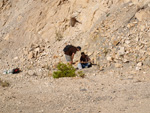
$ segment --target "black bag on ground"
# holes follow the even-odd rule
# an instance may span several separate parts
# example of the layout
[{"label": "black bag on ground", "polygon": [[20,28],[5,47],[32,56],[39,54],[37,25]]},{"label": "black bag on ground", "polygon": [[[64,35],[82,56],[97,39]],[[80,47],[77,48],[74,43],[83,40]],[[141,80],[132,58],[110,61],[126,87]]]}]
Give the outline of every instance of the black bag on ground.
[{"label": "black bag on ground", "polygon": [[66,47],[62,50],[65,52],[66,52],[73,46],[71,45],[66,45]]},{"label": "black bag on ground", "polygon": [[20,72],[20,69],[18,68],[16,68],[12,70],[12,73],[15,74]]}]

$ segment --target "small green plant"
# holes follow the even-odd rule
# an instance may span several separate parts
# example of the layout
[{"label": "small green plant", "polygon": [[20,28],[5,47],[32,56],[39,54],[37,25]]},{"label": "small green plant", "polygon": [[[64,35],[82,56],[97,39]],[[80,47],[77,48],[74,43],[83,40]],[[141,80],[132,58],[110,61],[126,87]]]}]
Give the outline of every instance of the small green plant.
[{"label": "small green plant", "polygon": [[56,31],[55,35],[56,34],[55,40],[56,38],[56,41],[61,41],[63,37],[61,32],[60,31]]},{"label": "small green plant", "polygon": [[54,72],[53,73],[53,78],[67,77],[75,77],[76,76],[75,71],[76,70],[73,66],[69,64],[59,63],[57,66],[57,68],[58,70]]},{"label": "small green plant", "polygon": [[0,79],[0,86],[5,87],[7,87],[11,85],[7,82]]},{"label": "small green plant", "polygon": [[77,73],[79,77],[85,78],[83,77],[85,77],[85,73],[84,75],[83,71],[78,71]]}]

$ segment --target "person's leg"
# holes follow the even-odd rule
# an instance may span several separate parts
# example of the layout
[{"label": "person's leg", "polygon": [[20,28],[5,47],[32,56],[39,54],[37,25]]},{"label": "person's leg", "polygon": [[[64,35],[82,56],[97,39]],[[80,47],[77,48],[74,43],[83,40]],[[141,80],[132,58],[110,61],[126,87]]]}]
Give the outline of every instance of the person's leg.
[{"label": "person's leg", "polygon": [[82,69],[82,66],[80,62],[78,65],[78,69]]},{"label": "person's leg", "polygon": [[71,60],[71,56],[67,55],[65,55],[66,61],[70,63],[71,64],[72,64]]},{"label": "person's leg", "polygon": [[88,67],[88,63],[81,63],[82,67],[83,68],[87,68]]},{"label": "person's leg", "polygon": [[92,65],[91,63],[88,63],[88,68],[93,66]]}]

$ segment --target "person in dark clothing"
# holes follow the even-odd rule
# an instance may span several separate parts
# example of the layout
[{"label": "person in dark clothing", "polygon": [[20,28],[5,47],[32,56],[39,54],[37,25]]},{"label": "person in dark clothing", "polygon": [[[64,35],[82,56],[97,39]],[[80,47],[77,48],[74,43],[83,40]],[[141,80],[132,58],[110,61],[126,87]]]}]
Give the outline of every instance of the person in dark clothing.
[{"label": "person in dark clothing", "polygon": [[80,46],[74,47],[76,46],[71,46],[71,48],[70,46],[68,50],[64,52],[65,54],[65,55],[67,62],[70,62],[68,63],[73,64],[73,60],[74,56],[76,53],[76,52],[81,50],[81,47]]},{"label": "person in dark clothing", "polygon": [[80,59],[80,63],[78,65],[78,69],[86,68],[91,67],[91,64],[89,56],[87,55],[83,52],[82,51]]}]

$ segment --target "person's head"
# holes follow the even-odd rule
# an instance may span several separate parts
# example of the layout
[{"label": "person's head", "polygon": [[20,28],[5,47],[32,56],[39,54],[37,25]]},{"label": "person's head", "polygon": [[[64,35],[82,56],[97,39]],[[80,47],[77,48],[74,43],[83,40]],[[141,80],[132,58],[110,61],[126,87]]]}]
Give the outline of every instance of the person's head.
[{"label": "person's head", "polygon": [[81,52],[81,56],[85,56],[85,53],[83,52]]},{"label": "person's head", "polygon": [[79,46],[77,46],[77,50],[80,51],[81,49],[81,47]]}]

